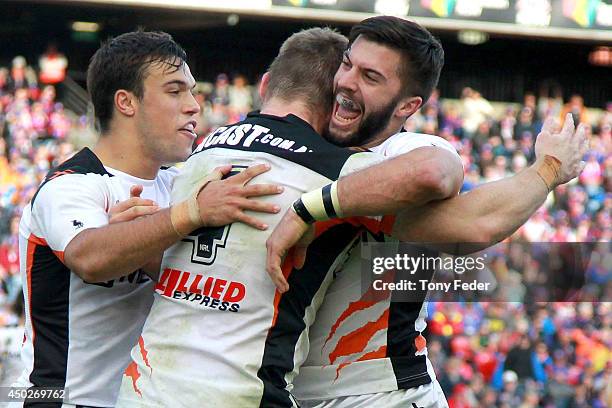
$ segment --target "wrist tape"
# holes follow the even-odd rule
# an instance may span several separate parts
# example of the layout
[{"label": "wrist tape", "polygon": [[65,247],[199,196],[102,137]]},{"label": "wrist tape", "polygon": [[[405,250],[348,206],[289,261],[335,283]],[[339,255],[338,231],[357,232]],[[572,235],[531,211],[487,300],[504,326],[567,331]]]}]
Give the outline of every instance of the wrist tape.
[{"label": "wrist tape", "polygon": [[561,167],[561,163],[558,159],[554,157],[549,155],[545,155],[543,160],[537,169],[537,173],[544,182],[548,188],[549,192],[553,190],[556,186]]},{"label": "wrist tape", "polygon": [[170,207],[170,215],[172,226],[176,234],[181,238],[186,236],[194,230],[204,225],[204,220],[202,219],[197,198],[199,194],[211,181],[219,180],[223,177],[219,171],[215,171],[202,179],[201,181],[194,186],[194,190],[190,197],[183,201]]},{"label": "wrist tape", "polygon": [[292,207],[298,216],[307,224],[311,224],[317,221],[322,221],[334,218],[342,217],[342,213],[340,208],[337,189],[337,181],[323,187],[304,194],[299,199],[294,202]]},{"label": "wrist tape", "polygon": [[179,237],[185,237],[192,231],[196,229],[203,224],[200,214],[197,199],[197,193],[186,200],[171,207],[170,212],[172,227]]}]

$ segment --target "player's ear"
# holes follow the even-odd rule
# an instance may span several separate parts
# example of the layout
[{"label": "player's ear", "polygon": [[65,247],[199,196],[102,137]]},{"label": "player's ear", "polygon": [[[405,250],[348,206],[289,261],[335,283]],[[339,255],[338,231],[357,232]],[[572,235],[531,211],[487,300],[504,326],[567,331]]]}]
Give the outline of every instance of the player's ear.
[{"label": "player's ear", "polygon": [[269,82],[269,78],[270,76],[269,72],[267,72],[263,74],[260,84],[259,89],[259,93],[261,100],[266,100],[265,95],[266,95]]},{"label": "player's ear", "polygon": [[422,98],[419,96],[412,96],[401,99],[396,109],[396,115],[405,118],[409,117],[413,114],[422,106],[423,102]]},{"label": "player's ear", "polygon": [[114,99],[114,104],[116,109],[122,114],[129,117],[133,117],[136,111],[135,106],[135,97],[133,93],[123,89],[120,89],[115,92]]}]

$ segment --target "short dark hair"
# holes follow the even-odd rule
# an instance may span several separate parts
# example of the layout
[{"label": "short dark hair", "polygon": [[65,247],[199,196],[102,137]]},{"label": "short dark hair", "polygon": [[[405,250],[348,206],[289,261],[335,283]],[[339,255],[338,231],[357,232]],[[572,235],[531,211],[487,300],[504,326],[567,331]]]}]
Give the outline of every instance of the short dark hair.
[{"label": "short dark hair", "polygon": [[140,30],[120,35],[105,42],[101,46],[91,58],[87,73],[87,86],[94,108],[95,115],[99,122],[101,133],[108,131],[114,108],[114,96],[117,90],[122,89],[132,92],[141,100],[144,92],[144,82],[148,73],[147,68],[153,64],[160,63],[167,64],[170,69],[178,69],[186,62],[186,53],[173,39],[171,35],[163,32],[149,32]]},{"label": "short dark hair", "polygon": [[427,30],[415,22],[391,16],[375,16],[364,20],[352,27],[349,37],[350,45],[361,35],[369,40],[399,51],[402,57],[403,63],[398,73],[402,82],[403,90],[402,94],[408,96],[421,96],[424,105],[437,85],[441,70],[444,64],[444,53],[441,43]]},{"label": "short dark hair", "polygon": [[348,44],[347,38],[341,34],[329,28],[311,28],[293,34],[283,43],[277,56],[271,64],[268,71],[270,76],[266,98],[277,97],[288,101],[297,98],[303,98],[309,109],[327,114],[331,111],[333,103],[333,79],[341,63],[343,54]]}]

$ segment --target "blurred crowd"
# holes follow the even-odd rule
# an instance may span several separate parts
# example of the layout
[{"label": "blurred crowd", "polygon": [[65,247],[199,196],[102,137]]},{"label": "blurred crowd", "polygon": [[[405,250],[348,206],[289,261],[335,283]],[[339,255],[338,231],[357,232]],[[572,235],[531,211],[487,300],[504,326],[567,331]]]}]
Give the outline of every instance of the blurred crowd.
[{"label": "blurred crowd", "polygon": [[428,343],[428,351],[441,385],[449,401],[450,408],[537,408],[609,408],[612,387],[612,302],[561,302],[539,303],[506,302],[502,303],[433,303],[429,304],[430,317]]},{"label": "blurred crowd", "polygon": [[[55,83],[63,79],[54,63],[50,63],[55,57],[44,54],[39,62],[45,69],[36,71],[22,56],[15,57],[11,62],[10,67],[0,67],[0,327],[18,324],[21,313],[21,285],[19,272],[18,240],[17,235],[20,216],[24,206],[29,202],[37,187],[50,168],[70,157],[75,148],[69,141],[71,134],[85,128],[85,118],[79,118],[64,109],[63,104],[57,101]],[[49,64],[53,66],[54,75],[49,72]]]},{"label": "blurred crowd", "polygon": [[[515,302],[495,303],[430,302],[430,354],[452,408],[499,407],[604,407],[602,391],[612,380],[611,303],[534,303],[522,298]],[[405,123],[405,130],[439,135],[452,143],[460,154],[465,168],[464,191],[518,172],[534,160],[534,142],[545,118],[551,115],[559,120],[568,112],[589,126],[590,149],[585,158],[586,168],[578,180],[556,190],[542,207],[515,235],[512,239],[534,242],[609,242],[611,233],[610,210],[612,206],[612,157],[610,153],[612,130],[612,103],[607,104],[598,118],[590,117],[579,95],[572,96],[566,103],[559,97],[543,97],[527,94],[522,104],[508,104],[500,111],[475,90],[466,87],[460,100],[442,100],[437,92],[420,111]],[[17,57],[10,68],[0,68],[0,327],[19,326],[22,312],[17,233],[20,215],[48,170],[66,159],[78,149],[79,134],[87,131],[87,119],[67,112],[57,99],[54,85],[44,83],[22,57]],[[196,97],[202,108],[197,130],[201,140],[211,130],[223,124],[239,121],[251,110],[259,108],[260,102],[256,85],[250,85],[244,76],[219,74],[214,83],[197,85]],[[610,286],[609,249],[598,262],[604,285]],[[521,268],[508,262],[507,268]]]},{"label": "blurred crowd", "polygon": [[[468,191],[482,183],[494,181],[513,174],[528,166],[534,159],[534,143],[545,119],[551,115],[560,125],[567,113],[571,113],[575,122],[588,123],[589,151],[585,156],[586,166],[579,179],[556,189],[546,202],[509,241],[534,243],[601,242],[593,246],[570,245],[567,249],[551,243],[544,245],[545,260],[538,256],[537,244],[527,244],[527,250],[502,244],[487,252],[494,257],[491,271],[504,292],[506,301],[488,302],[429,302],[429,353],[451,408],[509,407],[601,408],[610,406],[612,390],[612,257],[610,253],[612,194],[612,102],[607,104],[598,118],[591,118],[580,95],[572,95],[565,104],[562,98],[526,94],[522,104],[509,104],[497,109],[476,90],[465,88],[459,101],[444,104],[437,92],[420,111],[406,122],[405,130],[439,135],[452,143],[460,154],[466,171],[462,191]],[[540,280],[555,278],[552,272],[569,270],[584,272],[574,287],[576,275],[566,283],[566,298],[550,292],[552,282]],[[555,263],[561,265],[569,250],[572,263],[581,262],[576,257],[576,250],[588,255],[582,268],[549,267]],[[579,289],[590,302],[560,302],[572,296],[571,289]],[[538,290],[546,286],[546,294]]]}]

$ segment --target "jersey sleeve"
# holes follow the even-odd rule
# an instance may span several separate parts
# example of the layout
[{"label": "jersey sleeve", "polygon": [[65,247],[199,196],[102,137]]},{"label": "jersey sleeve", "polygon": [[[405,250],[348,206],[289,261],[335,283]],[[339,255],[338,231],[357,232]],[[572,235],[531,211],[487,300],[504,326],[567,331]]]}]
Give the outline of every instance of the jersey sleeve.
[{"label": "jersey sleeve", "polygon": [[108,199],[103,186],[97,183],[86,175],[76,174],[62,176],[50,181],[41,187],[32,205],[32,217],[37,226],[36,230],[47,243],[52,250],[62,252],[74,237],[86,229],[100,227],[108,224]]},{"label": "jersey sleeve", "polygon": [[446,140],[440,137],[432,135],[405,132],[393,136],[389,143],[384,148],[384,155],[388,157],[394,157],[411,151],[421,147],[438,147],[446,150],[454,154],[461,163],[461,159],[455,148]]},{"label": "jersey sleeve", "polygon": [[168,191],[171,191],[173,187],[175,179],[180,172],[179,168],[173,166],[171,167],[163,168],[159,171],[158,176]]},{"label": "jersey sleeve", "polygon": [[343,177],[363,169],[383,162],[386,158],[382,155],[372,152],[360,152],[351,155],[346,161],[343,166],[340,172],[340,177]]},{"label": "jersey sleeve", "polygon": [[[379,215],[377,216],[361,216],[344,218],[343,221],[350,223],[356,226],[360,226],[364,227],[373,234],[377,234],[381,232],[386,233],[390,233],[396,216],[386,215]],[[360,152],[350,156],[342,168],[340,176],[343,177],[368,167],[383,163],[387,158],[377,153],[371,152]]]}]

